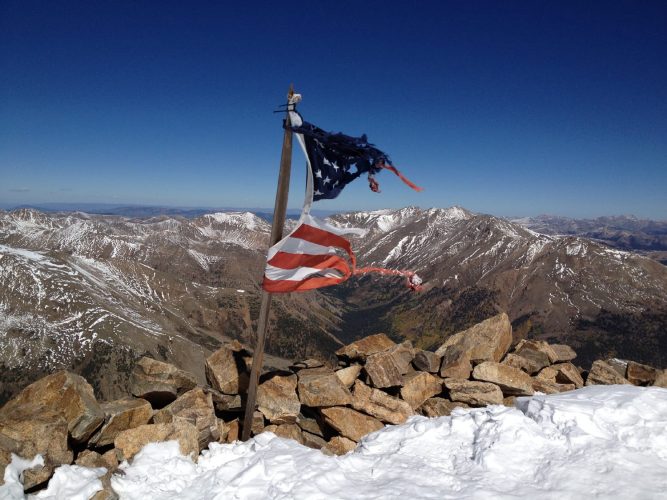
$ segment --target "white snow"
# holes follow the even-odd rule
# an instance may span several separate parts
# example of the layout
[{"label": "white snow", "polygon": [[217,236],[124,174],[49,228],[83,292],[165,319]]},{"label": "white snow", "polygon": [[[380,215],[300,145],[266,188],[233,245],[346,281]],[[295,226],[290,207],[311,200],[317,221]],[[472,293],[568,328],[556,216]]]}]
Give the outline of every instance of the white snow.
[{"label": "white snow", "polygon": [[[364,438],[354,451],[342,457],[331,457],[266,432],[244,443],[211,444],[196,463],[180,454],[176,442],[149,444],[130,463],[121,464],[122,473],[112,476],[112,485],[122,499],[174,499],[227,498],[310,499],[389,498],[576,499],[601,498],[652,499],[663,498],[667,489],[667,389],[627,386],[592,386],[568,393],[517,399],[517,409],[497,406],[467,410],[457,409],[451,416],[431,419],[418,416],[399,426],[389,426]],[[100,470],[84,474],[85,469],[63,465],[61,476],[67,478],[68,498],[75,498],[79,491],[90,491]],[[22,498],[8,481],[0,490],[0,498]],[[61,480],[40,495],[48,499],[52,488],[62,488]]]}]

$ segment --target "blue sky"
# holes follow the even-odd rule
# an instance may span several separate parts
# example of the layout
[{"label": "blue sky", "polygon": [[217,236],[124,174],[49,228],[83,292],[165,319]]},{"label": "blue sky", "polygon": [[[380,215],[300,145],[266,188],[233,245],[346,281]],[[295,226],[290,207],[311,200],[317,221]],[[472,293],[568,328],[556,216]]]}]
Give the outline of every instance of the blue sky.
[{"label": "blue sky", "polygon": [[[306,119],[325,129],[367,135],[410,178],[426,189],[415,194],[387,172],[379,176],[382,194],[371,193],[363,179],[348,187],[338,199],[319,204],[321,209],[370,209],[410,205],[447,207],[456,204],[475,211],[503,215],[555,214],[584,217],[622,213],[667,220],[667,3],[661,1],[463,2],[426,1],[414,2],[181,2],[161,1],[89,2],[0,1],[0,205],[53,202],[97,202],[183,206],[272,207],[282,139],[281,117],[273,113],[292,81],[305,98],[299,109]],[[290,207],[302,204],[304,162],[295,150]]]}]

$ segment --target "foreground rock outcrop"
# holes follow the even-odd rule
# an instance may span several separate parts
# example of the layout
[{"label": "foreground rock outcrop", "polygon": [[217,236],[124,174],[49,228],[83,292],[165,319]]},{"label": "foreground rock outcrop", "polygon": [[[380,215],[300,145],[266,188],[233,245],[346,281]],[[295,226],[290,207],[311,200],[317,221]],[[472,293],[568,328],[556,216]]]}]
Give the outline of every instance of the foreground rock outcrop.
[{"label": "foreground rock outcrop", "polygon": [[[667,386],[667,372],[646,365],[616,359],[595,361],[589,371],[576,366],[576,353],[567,345],[551,345],[543,341],[523,340],[512,348],[512,329],[506,314],[501,313],[446,339],[435,352],[414,349],[410,342],[397,343],[381,333],[354,342],[337,350],[338,366],[312,359],[295,362],[286,370],[262,374],[252,424],[252,435],[268,431],[332,455],[351,451],[362,437],[389,424],[401,424],[417,413],[429,417],[446,416],[457,409],[496,404],[512,405],[516,396],[570,391],[588,384],[625,384]],[[196,458],[211,442],[228,443],[239,439],[252,354],[236,341],[213,352],[206,360],[207,385],[197,385],[195,376],[167,363],[142,357],[132,376],[132,396],[109,402],[97,402],[90,385],[82,377],[63,371],[48,376],[28,386],[0,410],[0,479],[13,454],[31,459],[36,453],[44,456],[44,464],[24,472],[24,488],[34,490],[46,485],[56,467],[63,464],[93,464],[107,468],[109,476],[122,460],[130,460],[147,442],[177,440],[182,453]],[[114,498],[106,477],[100,498]]]}]

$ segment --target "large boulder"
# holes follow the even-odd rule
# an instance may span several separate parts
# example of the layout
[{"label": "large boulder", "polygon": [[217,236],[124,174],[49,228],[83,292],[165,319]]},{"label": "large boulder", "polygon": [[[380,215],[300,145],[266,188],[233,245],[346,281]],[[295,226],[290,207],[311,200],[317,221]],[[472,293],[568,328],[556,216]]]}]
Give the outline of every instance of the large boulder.
[{"label": "large boulder", "polygon": [[507,352],[512,342],[512,329],[510,321],[506,313],[502,313],[475,325],[467,330],[457,333],[447,339],[443,345],[436,352],[437,355],[443,355],[450,346],[460,346],[464,351],[469,353],[470,359],[473,363],[477,363],[485,361],[492,361],[499,362]]},{"label": "large boulder", "polygon": [[207,394],[200,388],[196,388],[180,396],[172,403],[155,413],[153,417],[153,422],[157,424],[177,422],[178,420],[185,421],[193,425],[197,429],[198,435],[198,452],[207,447],[210,442],[219,440],[219,433],[216,414],[215,414],[211,394]]},{"label": "large boulder", "polygon": [[392,424],[400,424],[405,422],[414,412],[409,403],[396,397],[391,396],[380,390],[369,387],[360,380],[356,380],[354,387],[352,406],[355,409],[361,411],[378,419],[384,422]]},{"label": "large boulder", "polygon": [[301,404],[311,407],[321,407],[343,405],[349,404],[352,400],[352,396],[349,390],[335,373],[334,371],[328,368],[317,368],[298,371],[298,393]]},{"label": "large boulder", "polygon": [[475,367],[472,374],[474,379],[484,382],[490,382],[499,386],[503,394],[510,395],[528,396],[534,393],[532,386],[532,380],[530,376],[521,370],[495,362],[488,361],[480,364]]},{"label": "large boulder", "polygon": [[415,410],[421,406],[426,400],[441,393],[443,389],[443,380],[427,372],[415,372],[409,374],[404,377],[403,385],[400,390],[401,397]]},{"label": "large boulder", "polygon": [[345,407],[331,407],[329,408],[323,408],[320,410],[327,424],[340,433],[342,436],[357,442],[364,436],[370,433],[379,430],[385,426],[377,419],[359,412],[353,409]]},{"label": "large boulder", "polygon": [[103,447],[113,443],[115,438],[119,432],[142,425],[147,424],[153,415],[153,411],[149,402],[143,399],[127,397],[122,399],[109,402],[105,402],[100,405],[105,417],[104,423],[98,431],[93,435],[89,441],[89,445],[99,447]]},{"label": "large boulder", "polygon": [[650,366],[634,362],[635,361],[628,361],[627,368],[626,377],[633,385],[644,386],[653,384],[658,374],[658,370]]},{"label": "large boulder", "polygon": [[56,411],[62,415],[67,422],[70,438],[76,443],[85,443],[104,420],[104,413],[94,395],[92,387],[83,377],[66,371],[61,371],[45,377],[29,385],[0,410],[0,420],[5,416],[20,413],[36,413],[46,408]]},{"label": "large boulder", "polygon": [[445,379],[444,384],[449,391],[449,396],[452,401],[465,403],[472,406],[485,406],[491,404],[503,404],[503,396],[502,392],[498,386],[492,383],[463,380],[451,379]]},{"label": "large boulder", "polygon": [[178,441],[180,452],[185,455],[197,460],[199,451],[199,441],[198,443],[199,432],[193,424],[184,419],[177,419],[169,423],[160,423],[143,425],[132,429],[125,430],[118,434],[114,442],[117,455],[118,461],[130,460],[148,443],[172,440]]},{"label": "large boulder", "polygon": [[179,395],[192,389],[198,384],[194,375],[178,368],[174,365],[143,356],[135,365],[131,379],[131,393],[135,396],[148,400],[155,408],[160,408],[176,399]]},{"label": "large boulder", "polygon": [[276,374],[260,384],[257,391],[257,403],[259,411],[273,424],[291,424],[295,423],[299,414],[301,406],[296,390],[297,386],[297,377],[295,374],[283,375]]},{"label": "large boulder", "polygon": [[4,476],[4,470],[11,461],[11,454],[13,453],[23,458],[31,459],[39,453],[44,459],[44,464],[25,471],[23,484],[26,490],[42,484],[49,479],[57,466],[64,464],[71,464],[73,457],[73,453],[68,446],[68,422],[60,411],[49,407],[39,408],[37,412],[33,406],[23,413],[19,407],[9,411],[3,411],[0,421],[0,478]]},{"label": "large boulder", "polygon": [[335,354],[341,359],[348,360],[352,360],[365,361],[368,356],[388,349],[396,344],[383,333],[372,335],[356,341],[337,350]]},{"label": "large boulder", "polygon": [[607,385],[626,384],[630,384],[630,382],[622,376],[614,368],[604,361],[598,360],[593,363],[585,383],[586,386],[593,385]]},{"label": "large boulder", "polygon": [[411,369],[411,363],[414,358],[414,351],[411,342],[407,341],[383,351],[370,355],[367,359],[364,369],[369,378],[372,385],[377,388],[385,388],[402,385],[403,376]]},{"label": "large boulder", "polygon": [[249,379],[249,375],[246,370],[246,365],[243,359],[244,352],[241,346],[237,343],[225,345],[214,352],[206,359],[205,366],[205,372],[207,380],[214,389],[226,394],[238,394],[247,391]]}]

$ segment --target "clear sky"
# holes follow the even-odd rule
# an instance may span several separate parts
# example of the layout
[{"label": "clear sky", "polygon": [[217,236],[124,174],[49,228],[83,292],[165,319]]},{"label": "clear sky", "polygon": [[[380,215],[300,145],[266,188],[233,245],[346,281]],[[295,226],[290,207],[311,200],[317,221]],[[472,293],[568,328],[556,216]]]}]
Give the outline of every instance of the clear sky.
[{"label": "clear sky", "polygon": [[[248,2],[163,1],[0,1],[0,205],[49,202],[97,202],[183,206],[272,207],[282,139],[281,116],[271,112],[283,102],[290,81],[305,98],[299,108],[305,119],[323,128],[355,135],[365,133],[410,178],[426,190],[415,194],[387,171],[378,176],[383,193],[373,194],[361,178],[336,200],[318,204],[321,209],[366,209],[415,205],[424,207],[460,205],[474,211],[503,215],[533,215],[544,213],[584,217],[621,213],[667,220],[667,1],[371,1]],[[302,204],[304,162],[295,150],[290,207]]]}]

